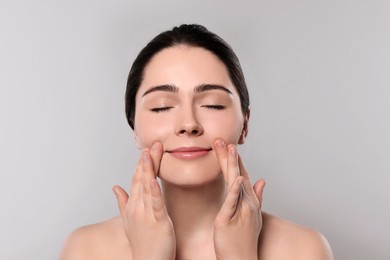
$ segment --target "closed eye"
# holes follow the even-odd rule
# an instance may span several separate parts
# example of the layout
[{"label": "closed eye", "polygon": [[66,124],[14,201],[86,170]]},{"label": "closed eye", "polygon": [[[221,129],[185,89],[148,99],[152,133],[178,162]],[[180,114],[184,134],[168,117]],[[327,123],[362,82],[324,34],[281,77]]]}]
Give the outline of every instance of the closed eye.
[{"label": "closed eye", "polygon": [[222,110],[226,108],[225,106],[221,105],[205,105],[201,106],[204,107],[208,109],[218,110]]},{"label": "closed eye", "polygon": [[149,110],[156,113],[167,111],[172,108],[174,107],[156,107],[158,108],[153,108]]}]

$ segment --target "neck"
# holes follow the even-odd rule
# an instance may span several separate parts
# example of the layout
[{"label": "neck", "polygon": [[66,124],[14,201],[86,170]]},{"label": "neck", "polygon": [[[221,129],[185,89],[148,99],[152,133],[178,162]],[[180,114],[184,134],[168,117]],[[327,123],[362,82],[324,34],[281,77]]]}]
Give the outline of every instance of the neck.
[{"label": "neck", "polygon": [[226,190],[223,176],[221,176],[213,182],[196,186],[178,186],[167,182],[161,181],[162,185],[165,202],[169,215],[173,223],[175,231],[177,244],[178,254],[182,251],[187,252],[191,248],[202,247],[212,244],[213,234],[213,227],[215,219],[225,199]]}]

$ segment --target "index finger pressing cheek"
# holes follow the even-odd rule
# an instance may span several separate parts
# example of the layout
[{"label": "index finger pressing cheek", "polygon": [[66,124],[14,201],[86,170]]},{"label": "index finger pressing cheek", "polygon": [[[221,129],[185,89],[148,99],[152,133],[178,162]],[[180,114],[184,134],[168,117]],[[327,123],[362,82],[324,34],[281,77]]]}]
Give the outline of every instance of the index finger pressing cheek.
[{"label": "index finger pressing cheek", "polygon": [[150,194],[150,181],[153,179],[155,179],[155,175],[153,167],[153,165],[149,149],[144,149],[142,152],[142,174],[143,190],[144,194]]},{"label": "index finger pressing cheek", "polygon": [[161,143],[157,141],[155,142],[154,142],[150,150],[150,155],[153,163],[154,177],[157,177],[159,170],[160,165],[163,153],[163,147]]},{"label": "index finger pressing cheek", "polygon": [[235,145],[233,144],[229,144],[228,147],[228,151],[227,170],[227,176],[228,184],[229,190],[237,177],[240,176],[240,171],[238,161],[238,153]]},{"label": "index finger pressing cheek", "polygon": [[227,170],[227,165],[228,151],[226,145],[224,141],[220,139],[217,139],[214,143],[214,149],[216,153],[221,169],[224,176],[225,182],[226,183],[228,183]]}]

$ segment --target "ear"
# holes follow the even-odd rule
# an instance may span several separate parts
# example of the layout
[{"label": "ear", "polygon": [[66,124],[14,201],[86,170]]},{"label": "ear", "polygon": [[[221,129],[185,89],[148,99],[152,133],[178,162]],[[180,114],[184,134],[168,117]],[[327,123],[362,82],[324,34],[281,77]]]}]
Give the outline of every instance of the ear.
[{"label": "ear", "polygon": [[248,133],[248,126],[250,115],[250,110],[248,107],[248,112],[246,116],[245,114],[243,125],[243,127],[240,138],[239,139],[238,144],[244,144]]},{"label": "ear", "polygon": [[134,140],[138,149],[142,149],[142,148],[139,138],[136,127],[134,127],[133,135],[134,139]]}]

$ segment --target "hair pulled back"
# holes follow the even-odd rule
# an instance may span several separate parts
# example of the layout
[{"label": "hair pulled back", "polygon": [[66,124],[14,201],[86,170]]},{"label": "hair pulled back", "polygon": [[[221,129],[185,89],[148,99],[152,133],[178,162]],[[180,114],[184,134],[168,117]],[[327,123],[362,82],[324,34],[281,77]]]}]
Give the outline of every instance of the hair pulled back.
[{"label": "hair pulled back", "polygon": [[142,82],[145,68],[153,57],[155,55],[164,49],[179,45],[184,45],[192,47],[198,47],[203,48],[211,52],[219,58],[225,65],[228,71],[230,78],[236,89],[239,95],[243,115],[246,116],[249,112],[249,96],[245,80],[238,58],[230,46],[221,38],[217,35],[209,31],[203,26],[195,24],[184,24],[169,30],[161,33],[154,38],[143,48],[134,61],[129,74],[127,82],[127,86],[125,96],[125,108],[127,120],[131,128],[134,129],[134,121],[136,108],[135,103],[136,94]]}]

